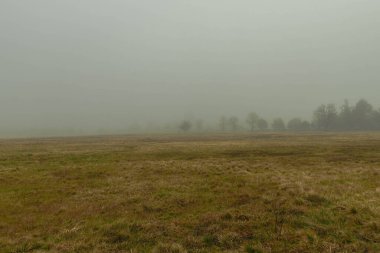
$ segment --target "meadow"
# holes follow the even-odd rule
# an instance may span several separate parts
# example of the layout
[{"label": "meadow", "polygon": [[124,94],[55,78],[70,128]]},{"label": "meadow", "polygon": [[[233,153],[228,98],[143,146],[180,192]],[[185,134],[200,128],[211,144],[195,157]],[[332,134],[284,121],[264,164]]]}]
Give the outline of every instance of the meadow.
[{"label": "meadow", "polygon": [[124,252],[128,253],[147,252],[161,253],[206,252],[329,252],[380,252],[380,133],[244,133],[246,134],[113,136],[0,140],[0,252]]}]

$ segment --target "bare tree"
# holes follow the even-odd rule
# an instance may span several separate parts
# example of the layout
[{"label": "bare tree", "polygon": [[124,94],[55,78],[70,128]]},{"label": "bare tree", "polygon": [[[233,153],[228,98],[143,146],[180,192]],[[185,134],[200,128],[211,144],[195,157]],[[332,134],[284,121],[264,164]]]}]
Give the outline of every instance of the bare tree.
[{"label": "bare tree", "polygon": [[268,124],[266,120],[261,118],[260,119],[259,118],[257,122],[257,126],[261,131],[262,129],[262,131],[267,129],[268,128]]},{"label": "bare tree", "polygon": [[302,120],[299,118],[296,118],[292,119],[288,122],[287,127],[289,130],[298,131],[303,131],[310,130],[310,123],[307,121]]},{"label": "bare tree", "polygon": [[184,120],[180,125],[179,127],[182,131],[186,132],[190,130],[192,126],[191,122],[186,120]]},{"label": "bare tree", "polygon": [[345,100],[343,105],[341,106],[340,111],[338,117],[338,125],[339,129],[345,130],[350,129],[352,128],[354,124],[352,114],[353,109],[349,104],[348,100]]},{"label": "bare tree", "polygon": [[286,129],[285,124],[282,118],[277,118],[273,120],[272,125],[272,129],[276,131],[282,131]]},{"label": "bare tree", "polygon": [[251,131],[255,131],[254,130],[258,122],[259,118],[259,117],[256,113],[252,112],[250,113],[249,113],[247,117],[246,122],[249,126]]},{"label": "bare tree", "polygon": [[301,123],[302,125],[302,120],[298,118],[294,118],[294,119],[289,120],[287,124],[287,129],[294,131],[299,131],[300,129]]},{"label": "bare tree", "polygon": [[352,111],[352,115],[355,129],[357,129],[366,130],[371,129],[372,122],[371,118],[373,113],[373,106],[363,99],[360,99],[356,104]]},{"label": "bare tree", "polygon": [[320,105],[314,113],[314,122],[316,126],[318,129],[327,130],[331,129],[334,124],[337,120],[338,119],[338,115],[335,104],[330,104],[326,105]]}]

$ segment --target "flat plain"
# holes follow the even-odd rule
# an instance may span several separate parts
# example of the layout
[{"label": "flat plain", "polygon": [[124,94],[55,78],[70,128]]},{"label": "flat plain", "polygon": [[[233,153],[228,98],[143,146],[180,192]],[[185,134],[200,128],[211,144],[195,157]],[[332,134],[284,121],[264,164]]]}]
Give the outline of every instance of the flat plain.
[{"label": "flat plain", "polygon": [[0,140],[0,252],[180,252],[380,252],[380,133],[248,133],[240,134],[119,136]]}]

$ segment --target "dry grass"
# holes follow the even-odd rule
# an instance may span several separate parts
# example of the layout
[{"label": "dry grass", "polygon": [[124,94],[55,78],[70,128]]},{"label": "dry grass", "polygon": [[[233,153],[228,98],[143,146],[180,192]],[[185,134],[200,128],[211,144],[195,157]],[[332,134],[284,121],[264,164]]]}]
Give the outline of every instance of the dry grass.
[{"label": "dry grass", "polygon": [[181,136],[129,136],[20,140],[0,140],[0,252],[242,252],[380,252],[380,133],[330,134],[268,134],[249,135]]}]

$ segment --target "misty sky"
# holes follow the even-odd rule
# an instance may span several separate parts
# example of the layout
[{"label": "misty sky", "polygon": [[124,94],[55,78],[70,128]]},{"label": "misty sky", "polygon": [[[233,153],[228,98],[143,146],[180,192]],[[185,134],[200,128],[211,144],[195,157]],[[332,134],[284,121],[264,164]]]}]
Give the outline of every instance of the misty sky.
[{"label": "misty sky", "polygon": [[332,102],[340,104],[346,98],[353,102],[361,98],[367,98],[375,107],[380,107],[380,0],[238,0],[60,0],[0,0],[0,127],[8,128],[12,127],[35,128],[41,127],[104,128],[122,127],[133,122],[162,122],[180,120],[190,116],[213,120],[223,115],[237,115],[243,117],[248,111],[255,111],[268,118],[282,116],[286,118],[300,116],[308,119],[317,105]]}]

